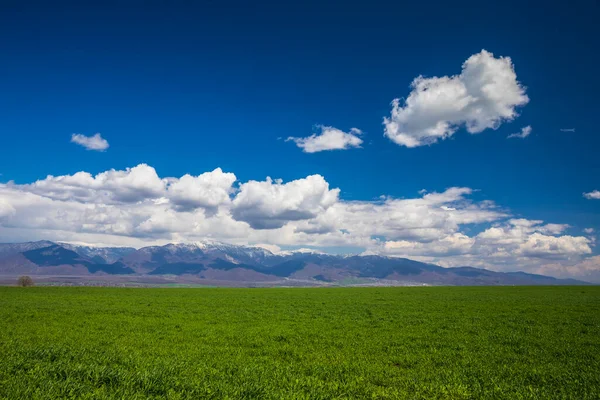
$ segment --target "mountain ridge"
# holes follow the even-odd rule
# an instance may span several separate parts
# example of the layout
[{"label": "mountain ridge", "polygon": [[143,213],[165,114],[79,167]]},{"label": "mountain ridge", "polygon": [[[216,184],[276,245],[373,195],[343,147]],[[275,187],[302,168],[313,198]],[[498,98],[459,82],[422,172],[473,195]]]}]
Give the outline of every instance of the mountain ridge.
[{"label": "mountain ridge", "polygon": [[376,284],[461,285],[546,285],[585,284],[589,283],[570,279],[563,279],[521,272],[499,272],[466,266],[449,268],[408,259],[375,255],[334,255],[309,251],[275,253],[260,247],[236,245],[207,240],[202,242],[182,243],[171,243],[161,246],[150,246],[137,249],[126,247],[97,247],[47,241],[0,244],[0,276],[9,276],[25,274],[45,276],[77,276],[83,279],[99,275],[115,277],[176,277],[181,282],[192,281],[196,282],[209,281],[251,285],[257,282],[303,282],[307,285],[334,284],[347,281],[364,281]]}]

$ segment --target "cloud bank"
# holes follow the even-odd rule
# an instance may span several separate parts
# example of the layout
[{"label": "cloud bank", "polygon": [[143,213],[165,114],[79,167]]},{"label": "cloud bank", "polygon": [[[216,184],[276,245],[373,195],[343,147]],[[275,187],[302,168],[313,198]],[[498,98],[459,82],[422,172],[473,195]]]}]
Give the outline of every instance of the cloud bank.
[{"label": "cloud bank", "polygon": [[0,183],[0,241],[10,242],[40,239],[83,242],[88,244],[141,246],[210,238],[238,244],[259,244],[276,248],[312,247],[326,251],[330,248],[351,248],[357,252],[405,257],[447,266],[468,265],[506,271],[522,269],[532,272],[546,269],[576,276],[578,266],[592,271],[598,263],[591,260],[595,238],[568,234],[570,225],[513,217],[509,211],[488,200],[472,200],[473,188],[452,187],[440,192],[423,192],[413,198],[403,199],[384,197],[376,201],[348,201],[340,197],[340,189],[331,186],[322,175],[312,175],[287,182],[270,178],[260,181],[238,182],[236,175],[218,168],[198,175],[186,174],[180,177],[160,177],[152,166],[141,164],[124,170],[109,170],[95,175],[82,171],[71,175],[51,176],[28,184]]}]

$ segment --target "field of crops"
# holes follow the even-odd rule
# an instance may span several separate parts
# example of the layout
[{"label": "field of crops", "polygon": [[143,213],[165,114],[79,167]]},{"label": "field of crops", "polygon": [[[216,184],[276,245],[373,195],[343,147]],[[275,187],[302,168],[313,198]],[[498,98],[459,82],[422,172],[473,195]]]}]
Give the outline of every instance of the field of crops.
[{"label": "field of crops", "polygon": [[294,289],[178,289],[60,288],[56,287],[4,288],[0,288],[0,398],[19,399],[85,398],[98,399],[190,398],[269,399],[393,398],[406,399],[496,399],[548,398],[600,399],[600,287],[465,287]]}]

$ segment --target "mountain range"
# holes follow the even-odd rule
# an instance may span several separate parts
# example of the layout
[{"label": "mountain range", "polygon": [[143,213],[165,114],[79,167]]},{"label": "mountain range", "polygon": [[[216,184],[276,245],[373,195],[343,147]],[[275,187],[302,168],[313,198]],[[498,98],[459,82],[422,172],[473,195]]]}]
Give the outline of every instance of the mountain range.
[{"label": "mountain range", "polygon": [[368,255],[333,255],[307,251],[273,253],[261,247],[241,246],[212,241],[146,247],[138,249],[123,247],[93,247],[46,241],[0,244],[0,281],[7,282],[20,275],[32,275],[44,281],[72,280],[76,276],[79,282],[94,281],[100,278],[114,282],[202,283],[229,286],[282,285],[307,286],[348,284],[369,285],[546,285],[587,284],[578,280],[556,278],[519,272],[499,272],[470,267],[447,268],[403,258]]}]

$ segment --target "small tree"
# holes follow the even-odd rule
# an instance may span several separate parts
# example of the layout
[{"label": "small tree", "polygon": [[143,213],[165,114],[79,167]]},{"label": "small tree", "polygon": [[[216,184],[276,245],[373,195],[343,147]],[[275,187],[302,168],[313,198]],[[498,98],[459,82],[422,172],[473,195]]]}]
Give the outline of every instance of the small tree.
[{"label": "small tree", "polygon": [[34,284],[33,279],[29,276],[20,276],[18,279],[18,286],[23,287],[27,287],[34,286]]}]

